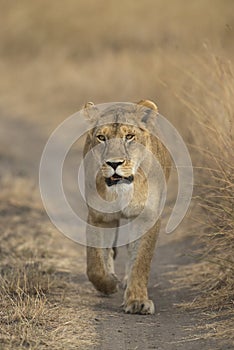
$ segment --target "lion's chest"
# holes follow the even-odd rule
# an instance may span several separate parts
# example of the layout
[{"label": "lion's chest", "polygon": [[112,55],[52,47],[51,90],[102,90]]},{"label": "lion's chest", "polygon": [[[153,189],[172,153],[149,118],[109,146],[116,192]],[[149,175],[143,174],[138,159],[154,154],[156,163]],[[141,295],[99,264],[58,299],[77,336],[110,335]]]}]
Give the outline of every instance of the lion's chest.
[{"label": "lion's chest", "polygon": [[138,191],[132,183],[131,185],[125,184],[118,184],[120,185],[113,186],[107,189],[105,193],[106,200],[116,205],[116,209],[119,210],[119,218],[131,218],[139,215],[144,208],[146,197],[144,194],[144,188],[141,188],[141,192]]}]

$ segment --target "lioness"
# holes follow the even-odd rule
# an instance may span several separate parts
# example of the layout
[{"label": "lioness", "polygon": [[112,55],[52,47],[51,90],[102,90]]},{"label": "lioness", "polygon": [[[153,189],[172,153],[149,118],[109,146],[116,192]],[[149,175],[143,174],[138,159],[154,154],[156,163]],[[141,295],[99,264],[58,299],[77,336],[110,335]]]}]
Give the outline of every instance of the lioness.
[{"label": "lioness", "polygon": [[[150,156],[146,156],[147,152],[157,159],[164,177],[168,180],[170,171],[170,157],[168,151],[159,139],[151,132],[155,118],[158,113],[156,104],[148,100],[142,100],[136,104],[117,104],[107,108],[100,112],[93,103],[89,102],[84,108],[84,113],[90,120],[92,124],[91,128],[87,135],[84,150],[84,157],[90,152],[100,165],[97,172],[93,161],[88,160],[85,165],[86,196],[89,208],[87,235],[101,235],[102,230],[109,228],[118,228],[121,219],[133,220],[141,214],[142,210],[146,210],[142,220],[143,228],[152,212],[158,212],[163,189],[163,185],[158,172]],[[127,245],[129,260],[127,267],[127,271],[124,281],[126,286],[123,305],[125,313],[154,314],[154,304],[148,297],[147,286],[151,262],[160,226],[160,219],[158,218],[146,233],[142,232],[142,236],[130,239]],[[103,248],[99,245],[91,244],[87,248],[87,274],[89,279],[98,291],[107,294],[116,293],[119,282],[114,272],[114,259],[116,254],[115,241],[111,247]],[[99,196],[110,204],[119,196],[119,210],[103,212],[90,204],[97,193],[93,193],[93,174],[95,174],[97,191]],[[150,173],[152,178],[150,186],[151,198],[153,192],[154,200],[146,202],[149,191],[148,177]],[[141,166],[145,160],[144,168]]]}]

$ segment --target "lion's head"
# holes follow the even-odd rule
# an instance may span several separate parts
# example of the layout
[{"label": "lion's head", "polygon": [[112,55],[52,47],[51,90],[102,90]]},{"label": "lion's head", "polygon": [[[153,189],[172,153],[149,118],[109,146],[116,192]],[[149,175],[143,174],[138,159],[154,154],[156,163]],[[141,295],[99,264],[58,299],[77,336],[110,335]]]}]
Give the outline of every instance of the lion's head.
[{"label": "lion's head", "polygon": [[153,102],[143,100],[136,104],[125,104],[123,103],[108,107],[102,112],[98,111],[93,103],[88,103],[85,107],[85,112],[93,124],[93,127],[87,137],[85,153],[89,150],[93,151],[95,157],[99,162],[101,171],[98,176],[99,181],[105,180],[105,185],[109,188],[122,185],[122,184],[129,185],[134,182],[136,174],[144,158],[144,149],[151,150],[152,142],[149,130],[149,120],[151,115],[157,114],[157,107]]}]

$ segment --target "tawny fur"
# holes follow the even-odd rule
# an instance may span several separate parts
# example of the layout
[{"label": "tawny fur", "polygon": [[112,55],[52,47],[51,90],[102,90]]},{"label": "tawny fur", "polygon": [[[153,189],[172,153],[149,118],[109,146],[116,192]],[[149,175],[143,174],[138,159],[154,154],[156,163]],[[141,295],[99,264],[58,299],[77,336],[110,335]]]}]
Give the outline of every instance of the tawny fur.
[{"label": "tawny fur", "polygon": [[[98,133],[111,140],[108,146],[102,145],[105,155],[106,159],[102,159],[101,153],[95,155],[102,166],[97,175],[96,182],[97,189],[101,197],[108,201],[114,200],[118,195],[123,197],[123,201],[130,193],[130,187],[133,191],[132,196],[128,206],[124,209],[116,213],[102,213],[89,206],[89,211],[88,222],[96,227],[100,233],[103,227],[118,227],[120,218],[136,218],[144,207],[148,192],[147,176],[142,171],[140,167],[142,156],[142,152],[129,146],[129,151],[128,148],[128,142],[123,148],[121,141],[128,134],[134,134],[135,140],[148,150],[151,151],[160,164],[166,180],[169,178],[171,164],[170,157],[166,148],[157,138],[149,133],[150,126],[145,124],[150,112],[157,113],[157,106],[151,101],[145,100],[141,100],[138,104],[139,109],[133,108],[126,106],[121,109],[121,117],[117,125],[114,110],[109,110],[109,115],[113,114],[112,124],[99,125],[100,118],[94,104],[89,103],[84,107],[85,114],[89,117],[93,124],[93,128],[87,135],[84,151],[84,156],[96,146],[104,141],[98,140]],[[160,227],[160,218],[151,229],[135,242],[131,242],[128,246],[129,258],[128,270],[125,278],[126,286],[124,297],[124,311],[130,313],[149,314],[154,313],[154,305],[152,301],[148,299],[147,287],[151,263],[158,234]],[[96,289],[105,294],[111,294],[117,291],[119,282],[114,272],[113,250],[93,247],[87,247],[87,273],[90,281],[92,282]],[[124,161],[117,169],[119,175],[126,177],[134,174],[133,186],[127,185],[115,185],[109,188],[105,182],[105,177],[109,177],[113,175],[113,169],[108,166],[107,159],[113,159]],[[89,162],[85,169],[86,177],[86,188],[87,196],[92,196],[92,193],[88,193],[90,175],[94,170]],[[123,120],[135,122],[136,126],[125,124]],[[155,183],[155,193],[160,193],[161,189],[157,188],[157,183]],[[127,148],[128,152],[128,157],[125,152]],[[105,122],[105,114],[102,118]],[[147,113],[147,117],[143,118]]]}]

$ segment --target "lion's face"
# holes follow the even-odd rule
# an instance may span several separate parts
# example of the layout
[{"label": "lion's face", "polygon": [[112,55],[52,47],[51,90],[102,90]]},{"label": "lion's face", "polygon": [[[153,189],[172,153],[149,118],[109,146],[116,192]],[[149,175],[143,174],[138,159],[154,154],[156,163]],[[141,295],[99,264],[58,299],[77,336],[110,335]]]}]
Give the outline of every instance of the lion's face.
[{"label": "lion's face", "polygon": [[136,126],[119,123],[112,123],[114,124],[109,124],[98,126],[93,130],[92,137],[92,146],[96,157],[101,165],[101,173],[105,180],[106,186],[110,187],[113,186],[118,186],[122,184],[131,184],[134,180],[136,172],[144,158],[141,145],[148,149],[148,144],[151,140],[147,131]]},{"label": "lion's face", "polygon": [[84,108],[84,114],[92,126],[87,135],[84,151],[84,155],[88,154],[92,154],[93,158],[86,161],[86,192],[93,193],[90,189],[92,185],[93,174],[95,174],[97,188],[100,194],[104,195],[111,192],[119,192],[136,188],[136,183],[143,183],[149,168],[150,170],[152,159],[152,138],[150,132],[151,128],[150,124],[157,114],[157,108],[155,104],[150,101],[141,100],[138,104],[124,103],[118,103],[109,105],[103,110],[97,107],[92,103],[88,103]]},{"label": "lion's face", "polygon": [[[96,221],[100,219],[105,221],[118,220],[122,217],[127,218],[138,216],[145,207],[151,213],[156,200],[160,200],[160,194],[156,195],[164,185],[161,167],[166,174],[167,160],[167,153],[160,141],[153,135],[155,124],[155,117],[157,117],[157,106],[150,101],[144,100],[137,104],[125,103],[118,103],[105,106],[96,106],[92,103],[88,103],[84,109],[84,116],[90,122],[91,126],[87,134],[84,150],[85,184],[85,193],[90,213],[96,217]],[[99,197],[109,202],[113,202],[114,208],[111,214],[107,209],[108,215],[102,214],[102,207],[96,204]],[[148,196],[149,182],[155,189],[155,196],[148,200]]]}]

